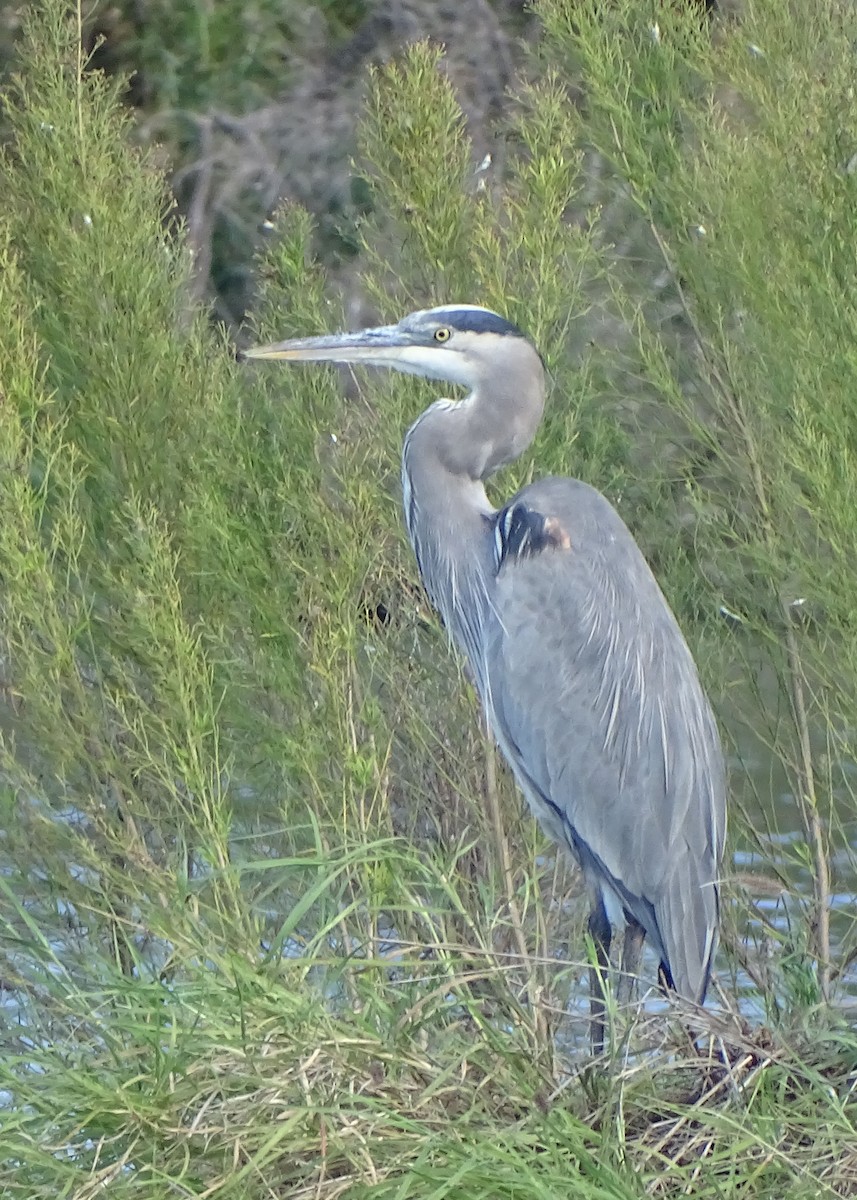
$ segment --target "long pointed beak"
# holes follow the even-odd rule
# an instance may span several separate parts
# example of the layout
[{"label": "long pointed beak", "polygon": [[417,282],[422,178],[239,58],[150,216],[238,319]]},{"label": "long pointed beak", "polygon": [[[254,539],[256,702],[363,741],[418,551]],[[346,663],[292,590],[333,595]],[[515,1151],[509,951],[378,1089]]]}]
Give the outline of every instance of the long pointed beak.
[{"label": "long pointed beak", "polygon": [[404,351],[413,344],[412,338],[397,326],[384,326],[352,333],[344,333],[288,340],[270,345],[247,349],[243,353],[247,359],[355,363],[384,366],[401,366]]}]

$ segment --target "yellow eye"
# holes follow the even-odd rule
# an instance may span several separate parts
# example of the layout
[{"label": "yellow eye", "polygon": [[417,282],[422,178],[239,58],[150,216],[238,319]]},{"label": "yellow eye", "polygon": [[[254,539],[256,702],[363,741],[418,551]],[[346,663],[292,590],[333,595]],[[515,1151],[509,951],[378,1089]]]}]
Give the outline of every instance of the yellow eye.
[{"label": "yellow eye", "polygon": [[450,329],[445,327],[440,327],[434,333],[434,339],[440,343],[444,343],[448,341],[451,335]]}]

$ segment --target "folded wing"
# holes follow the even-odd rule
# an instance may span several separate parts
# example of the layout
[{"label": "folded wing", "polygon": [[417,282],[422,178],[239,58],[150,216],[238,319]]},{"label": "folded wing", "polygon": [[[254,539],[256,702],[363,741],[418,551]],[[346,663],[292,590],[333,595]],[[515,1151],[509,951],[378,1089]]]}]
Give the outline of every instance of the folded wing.
[{"label": "folded wing", "polygon": [[725,828],[725,776],[718,732],[688,647],[660,589],[627,528],[604,497],[579,481],[551,478],[526,489],[495,518],[496,614],[486,645],[485,703],[494,732],[537,816],[553,836],[571,846],[593,883],[614,896],[644,927],[679,993],[695,1001],[704,997],[716,936],[718,912],[718,873]]}]

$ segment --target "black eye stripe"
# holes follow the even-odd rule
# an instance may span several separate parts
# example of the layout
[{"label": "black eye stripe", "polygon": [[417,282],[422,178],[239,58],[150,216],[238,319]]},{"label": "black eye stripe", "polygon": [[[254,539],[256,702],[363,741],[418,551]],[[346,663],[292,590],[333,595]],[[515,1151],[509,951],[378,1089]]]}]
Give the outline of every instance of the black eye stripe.
[{"label": "black eye stripe", "polygon": [[506,319],[491,311],[480,309],[460,309],[450,306],[443,314],[433,313],[435,321],[448,320],[452,329],[462,332],[487,333],[517,337],[524,337],[520,329]]}]

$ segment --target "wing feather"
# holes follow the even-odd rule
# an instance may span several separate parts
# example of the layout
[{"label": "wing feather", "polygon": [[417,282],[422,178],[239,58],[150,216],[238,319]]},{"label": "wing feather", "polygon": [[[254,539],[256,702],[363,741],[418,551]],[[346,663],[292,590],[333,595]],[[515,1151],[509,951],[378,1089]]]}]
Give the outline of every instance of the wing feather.
[{"label": "wing feather", "polygon": [[[717,879],[725,825],[725,776],[718,734],[690,652],[665,599],[626,526],[603,496],[578,481],[554,478],[528,487],[513,502],[533,515],[498,514],[496,608],[498,618],[486,636],[487,705],[490,722],[534,810],[551,834],[565,841],[641,923],[663,957],[680,994],[699,1000],[704,995],[717,921]],[[551,539],[539,534],[546,526],[554,530]]]}]

